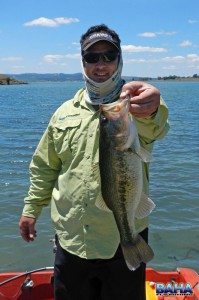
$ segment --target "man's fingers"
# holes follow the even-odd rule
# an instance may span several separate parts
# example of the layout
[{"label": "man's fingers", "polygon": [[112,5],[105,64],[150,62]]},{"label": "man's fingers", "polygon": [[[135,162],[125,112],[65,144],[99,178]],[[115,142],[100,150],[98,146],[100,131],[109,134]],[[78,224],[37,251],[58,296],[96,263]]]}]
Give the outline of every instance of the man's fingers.
[{"label": "man's fingers", "polygon": [[19,222],[19,226],[21,235],[23,239],[27,242],[34,241],[35,236],[36,238],[36,233],[35,226],[36,220],[37,219],[24,217],[22,216]]},{"label": "man's fingers", "polygon": [[37,236],[36,234],[36,230],[35,232],[31,231],[28,230],[30,229],[24,229],[26,230],[21,229],[23,230],[20,230],[21,235],[24,240],[28,242],[33,241],[35,240],[33,239]]}]

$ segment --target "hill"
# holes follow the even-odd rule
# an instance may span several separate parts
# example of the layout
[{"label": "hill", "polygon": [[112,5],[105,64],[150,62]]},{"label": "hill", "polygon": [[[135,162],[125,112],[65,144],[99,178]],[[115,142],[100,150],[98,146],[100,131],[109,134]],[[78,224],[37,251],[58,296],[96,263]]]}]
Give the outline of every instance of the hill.
[{"label": "hill", "polygon": [[59,73],[47,73],[43,74],[35,73],[26,73],[22,74],[6,74],[9,76],[13,76],[17,79],[19,80],[32,81],[79,81],[83,80],[83,78],[82,73],[69,74]]},{"label": "hill", "polygon": [[[7,74],[7,76],[16,78],[18,80],[29,81],[33,82],[34,81],[81,81],[83,80],[83,76],[82,73],[67,74],[63,73],[47,73],[43,74],[35,73],[25,73],[23,74]],[[139,80],[139,78],[137,77],[127,76],[123,76],[123,79],[127,81],[134,80]]]}]

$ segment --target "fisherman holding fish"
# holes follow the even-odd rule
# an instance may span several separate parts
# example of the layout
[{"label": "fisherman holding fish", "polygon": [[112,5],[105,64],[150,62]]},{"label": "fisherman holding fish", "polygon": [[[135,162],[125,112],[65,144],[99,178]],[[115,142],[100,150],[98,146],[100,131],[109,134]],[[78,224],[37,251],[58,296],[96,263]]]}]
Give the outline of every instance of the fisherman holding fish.
[{"label": "fisherman holding fish", "polygon": [[149,190],[149,163],[152,159],[151,152],[155,141],[164,137],[169,129],[168,120],[168,109],[162,98],[158,89],[144,82],[136,81],[125,83],[121,76],[123,67],[120,39],[117,33],[103,24],[91,27],[80,39],[82,68],[85,82],[85,88],[79,89],[73,99],[67,101],[59,107],[52,117],[46,130],[33,156],[30,166],[30,174],[31,184],[19,224],[20,231],[24,240],[28,242],[33,241],[36,236],[35,224],[43,208],[51,202],[51,216],[55,227],[57,249],[55,257],[54,272],[55,300],[145,300],[145,275],[146,263],[153,258],[153,251],[148,244],[148,216],[155,206],[152,200],[148,198]]}]

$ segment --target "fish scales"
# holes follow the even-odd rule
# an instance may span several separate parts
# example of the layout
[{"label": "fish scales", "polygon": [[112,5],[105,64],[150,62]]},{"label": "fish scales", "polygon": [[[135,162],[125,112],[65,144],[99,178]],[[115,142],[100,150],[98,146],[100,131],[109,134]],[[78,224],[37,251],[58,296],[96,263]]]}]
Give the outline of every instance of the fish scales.
[{"label": "fish scales", "polygon": [[[153,256],[153,251],[149,246],[136,231],[135,226],[135,220],[137,210],[141,214],[140,218],[144,217],[150,213],[154,207],[154,203],[142,193],[142,160],[136,150],[139,152],[140,147],[137,132],[135,126],[128,117],[128,101],[119,100],[115,104],[105,105],[101,105],[100,126],[99,156],[102,196],[107,206],[113,213],[120,235],[121,245],[127,265],[130,270],[134,270],[139,267],[140,263],[150,261]],[[105,208],[100,203],[96,203],[98,207]],[[145,203],[141,205],[143,200]]]},{"label": "fish scales", "polygon": [[101,170],[103,174],[107,174],[101,177],[102,193],[107,205],[113,212],[116,217],[117,226],[119,227],[119,231],[122,239],[126,241],[132,241],[132,232],[131,225],[133,217],[129,219],[130,215],[128,212],[132,207],[132,203],[128,200],[133,198],[135,193],[138,186],[137,181],[139,177],[134,175],[132,168],[132,162],[135,156],[133,153],[129,153],[118,151],[114,151],[110,145],[105,151],[101,149],[100,153],[101,159],[103,165]]}]

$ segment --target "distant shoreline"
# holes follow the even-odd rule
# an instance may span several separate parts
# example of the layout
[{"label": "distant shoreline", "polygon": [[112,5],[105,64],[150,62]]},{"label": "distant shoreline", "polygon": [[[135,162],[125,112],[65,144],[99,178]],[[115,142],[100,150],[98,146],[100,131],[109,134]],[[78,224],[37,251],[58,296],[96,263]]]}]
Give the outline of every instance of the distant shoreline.
[{"label": "distant shoreline", "polygon": [[0,73],[0,85],[14,85],[23,84],[27,84],[27,82],[23,82],[25,81],[15,79],[15,78],[4,75],[1,75]]},{"label": "distant shoreline", "polygon": [[165,79],[167,80],[161,79],[156,79],[148,80],[148,81],[163,82],[199,82],[199,78],[178,78],[174,79]]},{"label": "distant shoreline", "polygon": [[[25,84],[33,82],[77,82],[84,81],[82,74],[82,73],[69,74],[59,73],[49,73],[45,74],[29,73],[25,73],[23,74],[5,74],[7,75],[0,74],[0,85],[8,85]],[[153,78],[149,77],[126,76],[122,76],[123,79],[127,82],[134,81],[155,82],[199,82],[199,77],[196,73],[193,77],[185,77],[169,76]]]}]

